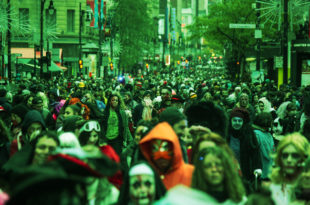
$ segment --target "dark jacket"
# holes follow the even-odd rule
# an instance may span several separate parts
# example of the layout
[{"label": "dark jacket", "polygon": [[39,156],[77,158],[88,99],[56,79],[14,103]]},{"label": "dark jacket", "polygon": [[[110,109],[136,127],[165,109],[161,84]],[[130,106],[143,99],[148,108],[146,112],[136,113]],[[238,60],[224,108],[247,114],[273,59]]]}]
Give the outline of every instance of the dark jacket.
[{"label": "dark jacket", "polygon": [[[27,136],[27,130],[30,125],[35,122],[37,122],[41,124],[43,128],[43,130],[46,128],[45,123],[42,116],[40,112],[36,110],[30,110],[32,111],[28,111],[23,121],[22,126],[22,131],[23,135],[21,138],[13,140],[11,144],[10,150],[10,154],[11,156],[17,152],[18,150],[18,143],[20,143],[22,145],[26,144],[30,142],[29,136]],[[18,139],[19,141],[19,142],[17,141]]]},{"label": "dark jacket", "polygon": [[250,123],[248,123],[243,125],[241,129],[237,131],[230,128],[230,130],[227,141],[229,145],[231,137],[235,137],[239,139],[240,141],[240,167],[242,172],[242,176],[244,180],[251,184],[254,182],[255,178],[254,174],[253,174],[255,169],[262,169],[261,155],[260,154],[259,145],[253,129]]}]

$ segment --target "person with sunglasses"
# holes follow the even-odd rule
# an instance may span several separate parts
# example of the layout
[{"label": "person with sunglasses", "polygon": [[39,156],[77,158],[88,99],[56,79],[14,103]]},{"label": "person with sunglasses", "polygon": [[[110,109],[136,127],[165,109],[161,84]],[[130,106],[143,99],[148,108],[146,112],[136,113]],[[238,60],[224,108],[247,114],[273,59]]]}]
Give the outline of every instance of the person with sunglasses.
[{"label": "person with sunglasses", "polygon": [[302,165],[305,160],[309,155],[310,147],[308,140],[303,136],[299,133],[293,133],[287,135],[282,139],[278,145],[276,155],[274,160],[275,164],[270,175],[271,183],[269,187],[272,193],[272,197],[276,204],[282,204],[280,205],[290,204],[292,194],[294,190],[294,187],[302,171]]}]

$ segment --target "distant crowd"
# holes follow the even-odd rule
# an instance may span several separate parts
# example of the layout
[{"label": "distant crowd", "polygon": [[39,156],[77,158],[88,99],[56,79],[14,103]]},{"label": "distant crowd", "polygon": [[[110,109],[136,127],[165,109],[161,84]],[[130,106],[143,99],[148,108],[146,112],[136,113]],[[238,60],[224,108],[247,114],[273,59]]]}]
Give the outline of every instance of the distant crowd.
[{"label": "distant crowd", "polygon": [[0,204],[49,204],[100,205],[111,204],[128,205],[175,204],[278,204],[308,204],[310,200],[310,86],[297,87],[289,85],[282,85],[278,88],[276,84],[268,79],[262,82],[232,82],[222,70],[206,70],[201,68],[197,70],[173,70],[168,73],[150,73],[136,77],[126,75],[108,79],[55,77],[49,80],[27,79],[22,78],[0,85]]}]

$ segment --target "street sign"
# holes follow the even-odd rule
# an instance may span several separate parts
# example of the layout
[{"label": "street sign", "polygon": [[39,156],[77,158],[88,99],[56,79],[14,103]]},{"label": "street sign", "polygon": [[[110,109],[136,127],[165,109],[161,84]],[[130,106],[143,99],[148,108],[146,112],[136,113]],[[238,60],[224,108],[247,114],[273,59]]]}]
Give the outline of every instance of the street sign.
[{"label": "street sign", "polygon": [[231,24],[233,23],[229,24],[229,28],[233,28],[244,29],[255,29],[256,28],[256,24]]},{"label": "street sign", "polygon": [[262,30],[260,30],[256,29],[254,34],[256,39],[261,39],[262,37]]},{"label": "street sign", "polygon": [[276,56],[274,57],[275,59],[275,68],[283,68],[283,56]]}]

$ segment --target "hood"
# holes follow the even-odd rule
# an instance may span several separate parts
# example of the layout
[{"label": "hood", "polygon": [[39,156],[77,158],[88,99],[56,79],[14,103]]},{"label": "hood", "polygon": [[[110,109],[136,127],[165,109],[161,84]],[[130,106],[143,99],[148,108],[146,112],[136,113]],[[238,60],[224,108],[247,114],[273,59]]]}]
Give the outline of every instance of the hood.
[{"label": "hood", "polygon": [[28,111],[27,114],[26,114],[22,124],[22,132],[25,133],[26,133],[27,129],[30,125],[31,123],[35,122],[39,122],[43,127],[44,130],[46,126],[41,113],[39,111],[35,110],[30,110],[32,111]]},{"label": "hood", "polygon": [[271,103],[264,97],[263,97],[259,99],[259,102],[262,102],[264,104],[264,108],[263,112],[271,112]]},{"label": "hood", "polygon": [[141,151],[150,164],[152,164],[154,168],[155,167],[151,159],[151,151],[150,147],[151,141],[157,139],[162,140],[166,140],[172,143],[173,147],[173,154],[174,152],[172,168],[167,172],[169,172],[178,168],[184,163],[182,156],[182,154],[180,144],[177,136],[171,126],[166,122],[162,122],[157,124],[140,142],[139,144]]}]

